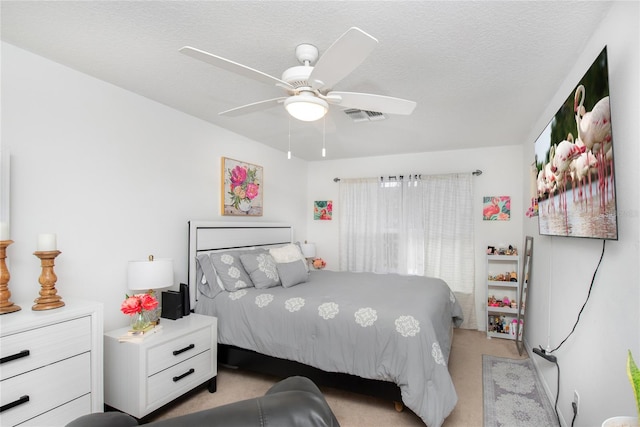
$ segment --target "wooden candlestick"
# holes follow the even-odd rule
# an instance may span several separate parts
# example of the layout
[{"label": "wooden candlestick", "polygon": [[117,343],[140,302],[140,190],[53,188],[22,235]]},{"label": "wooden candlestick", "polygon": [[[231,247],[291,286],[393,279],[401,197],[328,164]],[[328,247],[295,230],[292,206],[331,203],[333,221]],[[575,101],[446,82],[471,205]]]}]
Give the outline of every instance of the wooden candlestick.
[{"label": "wooden candlestick", "polygon": [[57,280],[57,276],[54,272],[54,260],[61,252],[57,250],[52,251],[37,251],[33,254],[38,257],[41,261],[42,272],[39,278],[39,282],[41,286],[40,297],[35,300],[35,304],[31,309],[37,311],[53,309],[61,307],[65,305],[61,297],[57,293],[55,286]]},{"label": "wooden candlestick", "polygon": [[10,274],[5,262],[6,256],[6,248],[14,242],[11,240],[2,240],[0,243],[0,315],[15,312],[21,310],[20,306],[16,305],[10,301],[11,293],[8,288],[8,284],[10,279]]}]

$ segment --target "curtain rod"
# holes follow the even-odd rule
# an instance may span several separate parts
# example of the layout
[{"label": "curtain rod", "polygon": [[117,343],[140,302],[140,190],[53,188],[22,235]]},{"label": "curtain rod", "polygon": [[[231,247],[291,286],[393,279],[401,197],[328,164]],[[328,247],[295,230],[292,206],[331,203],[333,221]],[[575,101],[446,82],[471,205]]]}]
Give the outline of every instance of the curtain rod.
[{"label": "curtain rod", "polygon": [[[483,172],[482,170],[478,169],[470,173],[475,176],[480,176]],[[335,182],[340,182],[340,178],[337,177],[332,180]],[[388,176],[388,178],[397,179],[397,176]],[[404,175],[400,175],[400,179],[403,179]],[[422,176],[420,175],[414,175],[417,177]]]}]

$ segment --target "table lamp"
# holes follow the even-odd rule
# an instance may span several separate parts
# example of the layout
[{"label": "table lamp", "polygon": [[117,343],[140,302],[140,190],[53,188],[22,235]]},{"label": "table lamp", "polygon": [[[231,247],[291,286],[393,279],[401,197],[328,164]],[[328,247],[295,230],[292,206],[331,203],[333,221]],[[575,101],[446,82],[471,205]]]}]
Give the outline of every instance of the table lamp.
[{"label": "table lamp", "polygon": [[[173,286],[173,263],[172,259],[155,259],[153,255],[149,255],[148,260],[129,261],[127,276],[127,285],[130,290],[142,290],[150,293],[155,296],[154,290],[166,288]],[[159,320],[161,309],[159,305],[150,316],[149,320],[155,323]]]},{"label": "table lamp", "polygon": [[307,260],[307,262],[311,265],[312,262],[316,255],[316,245],[313,243],[307,243],[305,240],[305,243],[301,244],[300,245],[301,250],[303,255]]}]

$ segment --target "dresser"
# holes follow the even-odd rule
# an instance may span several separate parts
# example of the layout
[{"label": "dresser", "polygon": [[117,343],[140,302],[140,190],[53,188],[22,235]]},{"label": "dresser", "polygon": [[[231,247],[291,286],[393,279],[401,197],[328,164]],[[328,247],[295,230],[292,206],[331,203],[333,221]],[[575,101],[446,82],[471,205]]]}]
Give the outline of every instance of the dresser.
[{"label": "dresser", "polygon": [[42,311],[31,311],[29,303],[19,303],[23,310],[0,316],[0,426],[18,425],[31,426],[62,426],[82,415],[103,411],[103,312],[102,303],[64,299],[65,307]]},{"label": "dresser", "polygon": [[117,329],[104,333],[105,367],[105,404],[138,418],[145,416],[205,382],[209,381],[209,391],[214,392],[216,388],[217,362],[217,318],[209,316],[192,314],[176,320],[162,318],[160,323],[161,329],[136,342],[120,342],[120,338],[127,334],[128,328]]}]

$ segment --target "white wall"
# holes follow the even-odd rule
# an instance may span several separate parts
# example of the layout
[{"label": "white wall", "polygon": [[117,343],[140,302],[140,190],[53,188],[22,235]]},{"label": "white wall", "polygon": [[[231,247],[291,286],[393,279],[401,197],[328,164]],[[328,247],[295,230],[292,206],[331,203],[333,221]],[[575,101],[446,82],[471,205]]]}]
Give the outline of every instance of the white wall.
[{"label": "white wall", "polygon": [[[543,114],[539,117],[530,135],[529,144],[523,151],[523,168],[532,163],[534,156],[534,141],[566,97],[570,93],[605,45],[608,50],[610,94],[614,145],[619,235],[619,241],[606,241],[606,251],[595,281],[591,296],[575,332],[556,353],[561,370],[561,380],[558,407],[566,425],[571,425],[573,392],[577,390],[580,396],[580,407],[575,426],[598,426],[610,416],[636,414],[632,390],[625,372],[627,349],[632,350],[636,360],[640,360],[639,216],[639,182],[638,163],[640,159],[638,124],[640,120],[639,57],[639,2],[617,2],[586,44],[586,48]],[[586,298],[590,283],[602,250],[602,240],[538,236],[536,219],[524,219],[524,232],[534,237],[533,276],[527,315],[526,343],[529,347],[548,346],[555,348],[568,335]],[[555,399],[557,375],[555,366],[541,358],[533,356],[546,384],[548,393]],[[523,182],[523,192],[529,191],[527,182]]]},{"label": "white wall", "polygon": [[187,220],[242,220],[246,218],[220,216],[220,157],[225,156],[264,166],[264,216],[247,220],[292,223],[299,234],[305,229],[306,191],[306,163],[297,159],[287,160],[285,154],[154,102],[4,43],[2,47],[2,149],[11,151],[11,238],[16,242],[8,248],[11,300],[28,311],[39,292],[40,262],[33,254],[39,233],[56,233],[61,254],[56,258],[57,290],[62,297],[98,300],[104,303],[105,331],[126,324],[129,319],[118,310],[126,291],[126,267],[129,260],[145,259],[149,254],[174,259],[175,284],[187,281]]},{"label": "white wall", "polygon": [[[526,207],[521,193],[522,179],[520,160],[522,156],[522,145],[489,148],[375,157],[327,161],[310,162],[308,176],[307,219],[307,240],[317,243],[317,254],[328,262],[327,269],[338,269],[338,245],[339,184],[334,182],[333,178],[351,178],[420,173],[431,174],[470,172],[480,169],[483,173],[473,179],[474,189],[475,244],[476,310],[476,322],[479,328],[484,329],[484,318],[486,309],[484,284],[486,283],[485,253],[487,245],[511,244],[519,248],[523,245],[522,230],[522,222]],[[506,195],[511,196],[511,221],[483,221],[482,214],[483,196],[495,196]],[[330,221],[313,220],[313,200],[334,200],[334,219]],[[466,327],[474,327],[472,323]]]}]

